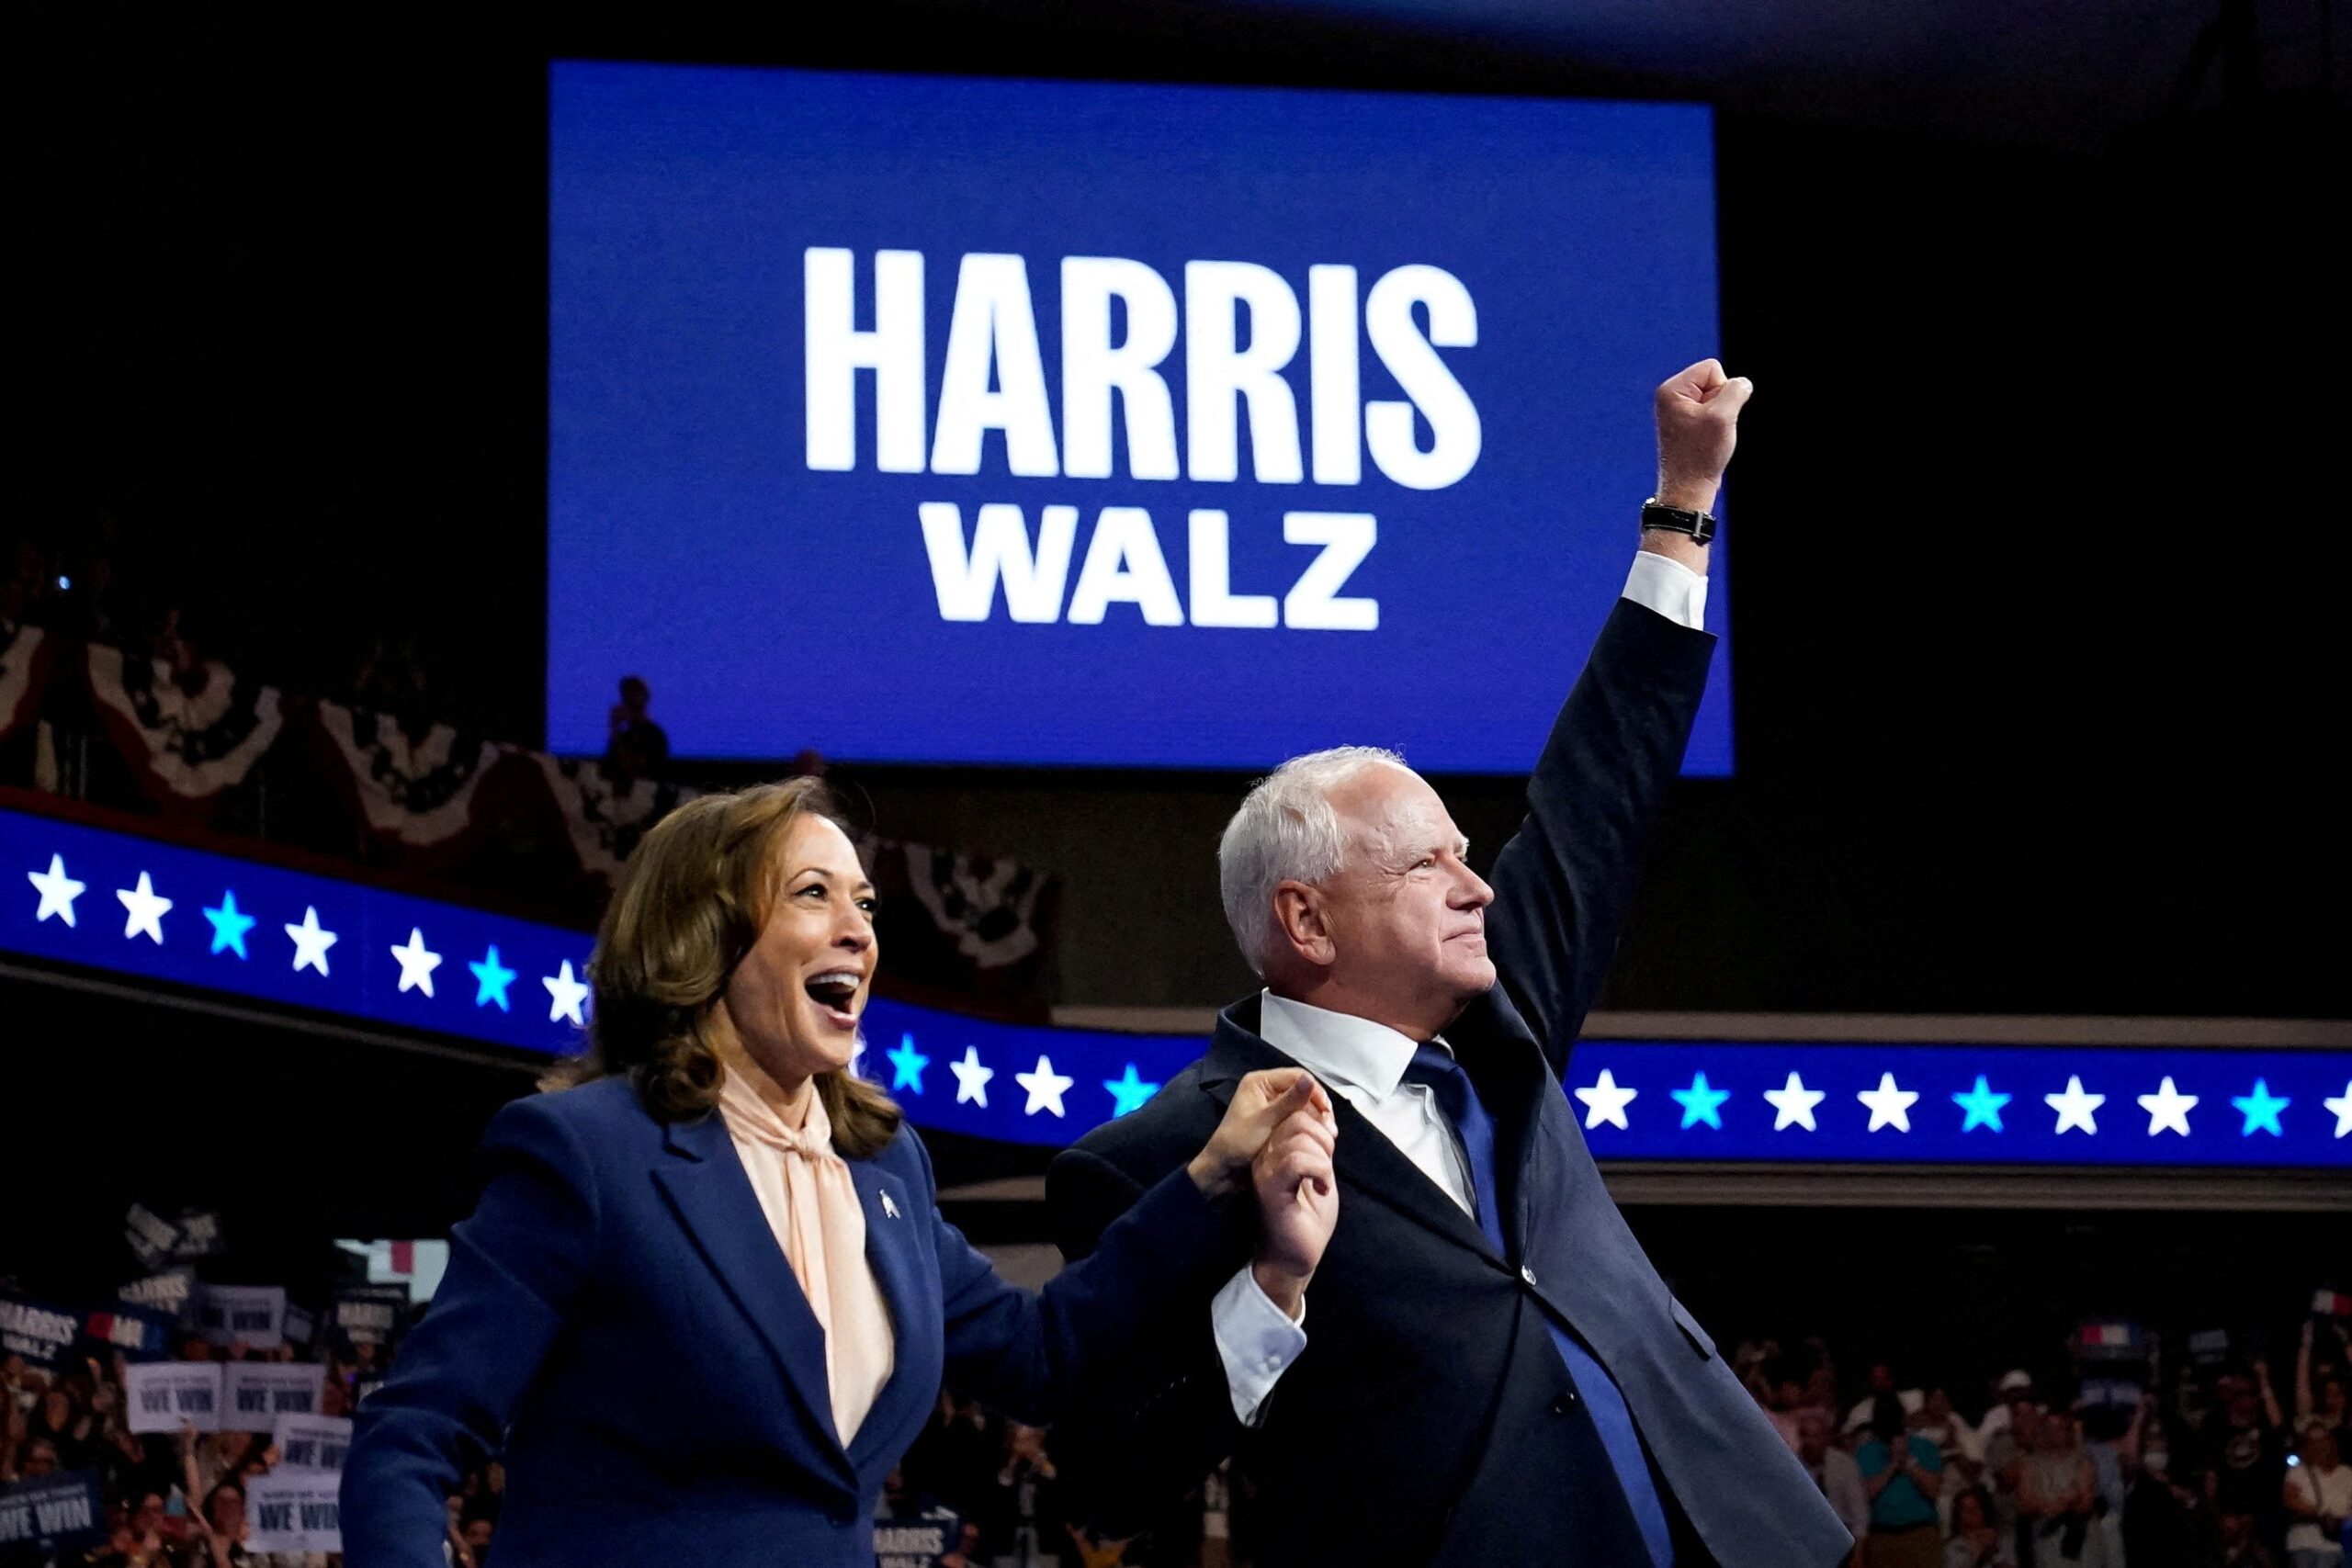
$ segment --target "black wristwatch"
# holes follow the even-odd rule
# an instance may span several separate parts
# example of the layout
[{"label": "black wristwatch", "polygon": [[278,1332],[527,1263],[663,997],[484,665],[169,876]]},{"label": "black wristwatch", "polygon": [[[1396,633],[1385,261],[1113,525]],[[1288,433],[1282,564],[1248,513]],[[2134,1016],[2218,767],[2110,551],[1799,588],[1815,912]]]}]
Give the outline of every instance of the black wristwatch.
[{"label": "black wristwatch", "polygon": [[1699,545],[1711,544],[1716,533],[1717,520],[1709,513],[1664,505],[1654,497],[1644,502],[1641,513],[1642,529],[1665,528],[1687,534]]}]

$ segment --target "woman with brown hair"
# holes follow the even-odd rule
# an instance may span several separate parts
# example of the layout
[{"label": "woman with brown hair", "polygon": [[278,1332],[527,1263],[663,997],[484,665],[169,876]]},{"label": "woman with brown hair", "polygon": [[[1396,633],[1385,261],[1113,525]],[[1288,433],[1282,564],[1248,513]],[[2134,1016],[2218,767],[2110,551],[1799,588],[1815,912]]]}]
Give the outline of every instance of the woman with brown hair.
[{"label": "woman with brown hair", "polygon": [[[467,1467],[503,1451],[509,1482],[497,1544],[501,1568],[527,1563],[872,1564],[871,1518],[885,1478],[920,1430],[943,1381],[1032,1420],[1049,1418],[1062,1395],[1143,1334],[1204,1336],[1212,1294],[1255,1252],[1254,1268],[1298,1279],[1313,1272],[1336,1216],[1330,1103],[1304,1072],[1253,1074],[1197,1158],[1145,1195],[1098,1251],[1035,1295],[1005,1282],[936,1211],[929,1156],[886,1094],[849,1072],[876,961],[872,890],[820,784],[804,779],[689,802],[650,832],[627,865],[598,936],[590,1050],[548,1092],[505,1107],[484,1139],[494,1171],[473,1215],[454,1231],[449,1269],[431,1308],[359,1415],[343,1486],[342,1530],[351,1568],[441,1565],[446,1496]],[[1224,1201],[1253,1190],[1256,1224]]]}]

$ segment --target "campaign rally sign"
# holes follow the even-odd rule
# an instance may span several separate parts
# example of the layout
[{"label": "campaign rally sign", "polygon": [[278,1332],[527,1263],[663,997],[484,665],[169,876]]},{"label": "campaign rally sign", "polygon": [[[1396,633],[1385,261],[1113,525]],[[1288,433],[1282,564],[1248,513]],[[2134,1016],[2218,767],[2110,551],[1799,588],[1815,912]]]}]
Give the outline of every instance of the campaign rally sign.
[{"label": "campaign rally sign", "polygon": [[83,1331],[82,1314],[29,1298],[0,1295],[0,1356],[13,1354],[22,1357],[28,1365],[50,1370],[56,1369]]},{"label": "campaign rally sign", "polygon": [[178,1226],[150,1211],[143,1205],[133,1202],[125,1215],[125,1241],[144,1268],[154,1269],[176,1258],[182,1238]]},{"label": "campaign rally sign", "polygon": [[284,1287],[208,1285],[199,1286],[196,1299],[197,1324],[208,1340],[218,1345],[242,1344],[253,1348],[276,1348],[282,1341],[287,1296]]},{"label": "campaign rally sign", "polygon": [[224,1367],[223,1425],[232,1430],[271,1430],[281,1417],[316,1413],[326,1370],[316,1364],[262,1362],[231,1362]]},{"label": "campaign rally sign", "polygon": [[178,1240],[172,1254],[176,1261],[188,1261],[214,1256],[222,1251],[222,1240],[219,1215],[211,1211],[189,1210],[183,1212],[177,1222]]},{"label": "campaign rally sign", "polygon": [[406,1286],[396,1284],[345,1287],[336,1292],[334,1309],[334,1328],[351,1344],[386,1345],[395,1338],[404,1320],[410,1299]]},{"label": "campaign rally sign", "polygon": [[166,1311],[119,1303],[90,1312],[85,1317],[85,1331],[89,1339],[134,1361],[157,1359],[168,1354],[177,1325],[175,1315]]},{"label": "campaign rally sign", "polygon": [[253,1552],[339,1552],[342,1549],[339,1513],[340,1475],[334,1472],[289,1470],[282,1467],[249,1480],[246,1513],[249,1528],[245,1546]]},{"label": "campaign rally sign", "polygon": [[874,1539],[878,1568],[932,1568],[958,1544],[961,1520],[956,1513],[944,1507],[933,1507],[914,1515],[897,1515],[875,1521]]},{"label": "campaign rally sign", "polygon": [[35,1561],[47,1553],[96,1540],[104,1533],[105,1517],[98,1477],[88,1471],[51,1475],[0,1486],[0,1562]]},{"label": "campaign rally sign", "polygon": [[[564,62],[553,68],[550,120],[548,707],[554,750],[600,752],[616,679],[643,674],[681,750],[767,760],[810,747],[848,760],[1250,769],[1341,741],[1396,746],[1425,771],[1524,773],[1625,580],[1656,470],[1652,392],[1666,377],[1718,349],[1712,118],[1694,106]],[[1695,774],[1731,771],[1729,659],[1719,651],[1685,761]],[[849,657],[813,679],[800,649],[818,625]],[[1714,571],[1711,627],[1729,626],[1726,573]]]},{"label": "campaign rally sign", "polygon": [[290,1471],[341,1472],[351,1442],[353,1424],[349,1418],[303,1415],[288,1415],[278,1418],[274,1441],[279,1452],[279,1467]]},{"label": "campaign rally sign", "polygon": [[214,1362],[164,1361],[131,1365],[125,1370],[125,1392],[130,1430],[134,1433],[172,1433],[187,1425],[199,1431],[245,1429],[222,1420],[223,1367]]},{"label": "campaign rally sign", "polygon": [[130,1305],[159,1311],[183,1321],[190,1310],[194,1295],[195,1277],[192,1269],[182,1268],[164,1270],[125,1285],[117,1292],[119,1300]]}]

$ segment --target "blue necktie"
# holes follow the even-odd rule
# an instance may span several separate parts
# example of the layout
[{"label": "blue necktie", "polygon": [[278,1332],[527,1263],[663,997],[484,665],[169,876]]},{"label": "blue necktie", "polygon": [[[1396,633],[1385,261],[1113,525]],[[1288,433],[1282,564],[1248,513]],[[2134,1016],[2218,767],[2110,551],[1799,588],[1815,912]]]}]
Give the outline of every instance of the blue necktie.
[{"label": "blue necktie", "polygon": [[[1589,1410],[1656,1568],[1674,1568],[1670,1529],[1659,1488],[1620,1388],[1583,1342],[1547,1313],[1544,1318],[1554,1342]],[[1478,1224],[1499,1256],[1510,1258],[1498,1208],[1494,1123],[1466,1073],[1452,1055],[1437,1045],[1419,1045],[1403,1079],[1429,1087],[1458,1134],[1472,1181]]]}]

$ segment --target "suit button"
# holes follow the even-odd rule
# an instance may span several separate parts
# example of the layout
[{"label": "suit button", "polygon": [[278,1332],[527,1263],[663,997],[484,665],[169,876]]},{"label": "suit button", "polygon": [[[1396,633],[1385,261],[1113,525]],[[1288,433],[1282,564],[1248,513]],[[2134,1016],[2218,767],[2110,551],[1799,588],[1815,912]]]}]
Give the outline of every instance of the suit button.
[{"label": "suit button", "polygon": [[1553,1403],[1552,1409],[1555,1415],[1564,1416],[1573,1413],[1580,1404],[1580,1397],[1573,1389],[1560,1394]]},{"label": "suit button", "polygon": [[1532,1266],[1523,1265],[1521,1272],[1523,1281],[1532,1288],[1537,1285],[1537,1279]]}]

